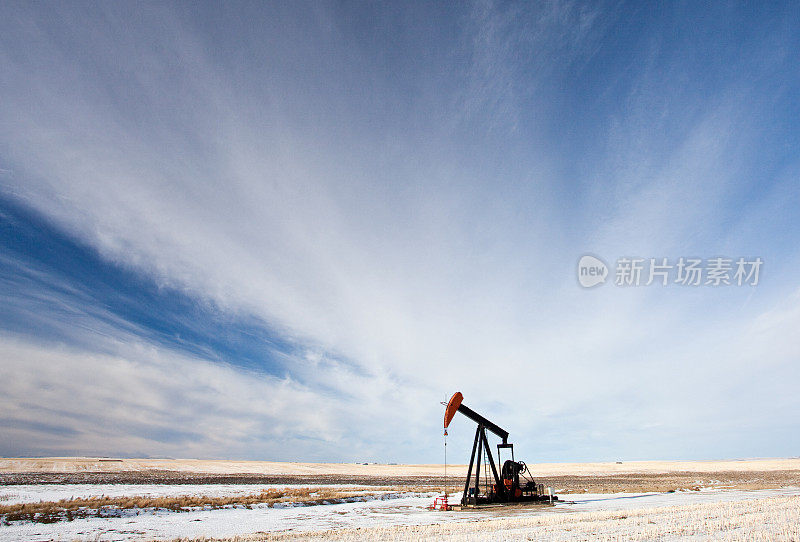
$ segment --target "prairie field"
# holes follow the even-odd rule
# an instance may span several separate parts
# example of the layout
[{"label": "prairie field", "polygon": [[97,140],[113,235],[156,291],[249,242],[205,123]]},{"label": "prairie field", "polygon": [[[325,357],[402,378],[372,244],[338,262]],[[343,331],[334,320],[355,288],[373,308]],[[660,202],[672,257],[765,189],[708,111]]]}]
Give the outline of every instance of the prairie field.
[{"label": "prairie field", "polygon": [[700,540],[798,540],[797,526],[800,521],[800,459],[764,459],[728,461],[598,463],[590,464],[540,464],[529,467],[537,481],[553,488],[560,499],[555,505],[514,505],[445,512],[430,511],[427,506],[448,486],[451,502],[457,502],[466,467],[449,465],[447,480],[440,465],[308,464],[232,461],[154,460],[108,458],[42,458],[34,459],[0,459],[0,542],[24,539],[51,540],[484,540],[488,535],[505,540],[695,539]]},{"label": "prairie field", "polygon": [[[0,485],[17,484],[265,484],[344,484],[412,487],[438,491],[460,484],[467,471],[467,465],[448,465],[448,479],[443,478],[443,466],[435,464],[408,464],[312,463],[171,459],[67,458],[0,458]],[[533,477],[561,493],[592,493],[690,490],[706,487],[760,489],[800,486],[800,458],[708,461],[654,461],[590,463],[550,463],[529,465]]]}]

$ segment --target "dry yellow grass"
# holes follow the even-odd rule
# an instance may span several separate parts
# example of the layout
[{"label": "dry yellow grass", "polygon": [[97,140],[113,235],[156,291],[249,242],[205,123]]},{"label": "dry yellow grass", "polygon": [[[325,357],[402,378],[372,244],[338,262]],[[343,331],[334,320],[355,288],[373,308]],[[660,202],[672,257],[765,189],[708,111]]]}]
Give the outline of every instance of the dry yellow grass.
[{"label": "dry yellow grass", "polygon": [[[11,473],[129,472],[157,470],[192,473],[217,474],[245,474],[315,476],[333,476],[337,475],[383,477],[402,477],[413,476],[424,477],[441,476],[444,465],[434,464],[405,465],[334,463],[301,463],[249,461],[173,459],[122,459],[65,457],[61,458],[0,458],[0,473]],[[540,477],[576,475],[641,474],[653,473],[730,471],[735,472],[800,470],[800,458],[779,459],[718,460],[710,461],[646,461],[615,463],[551,463],[529,464],[533,476]],[[466,474],[466,465],[448,465],[448,472],[453,476],[461,477]]]},{"label": "dry yellow grass", "polygon": [[269,489],[256,494],[240,496],[193,496],[147,497],[143,496],[75,498],[56,501],[0,505],[0,523],[25,520],[47,523],[90,516],[101,516],[116,509],[161,509],[175,511],[184,511],[200,508],[209,508],[214,509],[233,506],[249,506],[266,503],[269,507],[279,503],[301,503],[305,505],[344,502],[350,500],[376,498],[377,494],[344,489],[318,488],[292,488],[290,489]]}]

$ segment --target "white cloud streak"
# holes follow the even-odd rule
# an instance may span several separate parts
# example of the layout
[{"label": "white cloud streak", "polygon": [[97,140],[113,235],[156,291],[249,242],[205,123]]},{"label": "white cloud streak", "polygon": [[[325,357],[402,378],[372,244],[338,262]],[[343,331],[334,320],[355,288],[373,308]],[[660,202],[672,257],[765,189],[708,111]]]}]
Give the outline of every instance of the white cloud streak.
[{"label": "white cloud streak", "polygon": [[[427,118],[403,119],[403,111],[359,110],[359,93],[325,94],[326,77],[272,70],[277,65],[266,60],[263,73],[237,78],[235,66],[219,63],[187,24],[166,9],[152,33],[137,29],[112,36],[96,29],[70,56],[32,16],[13,37],[27,43],[0,57],[0,68],[9,80],[26,82],[19,88],[4,88],[0,134],[16,177],[2,179],[5,187],[99,250],[106,257],[230,311],[260,316],[309,351],[291,362],[296,381],[280,381],[142,348],[106,358],[8,343],[4,347],[13,367],[72,383],[58,394],[41,396],[46,409],[80,390],[100,409],[110,389],[130,390],[115,414],[132,424],[177,427],[168,413],[203,436],[198,440],[154,445],[152,449],[171,455],[245,454],[228,443],[261,432],[283,436],[274,419],[293,420],[299,436],[322,435],[325,445],[303,447],[305,456],[320,457],[347,439],[386,459],[394,436],[437,426],[440,395],[457,390],[496,411],[530,448],[547,431],[565,439],[543,454],[568,453],[584,440],[561,427],[606,426],[589,440],[598,449],[624,454],[609,442],[658,423],[691,424],[698,387],[724,405],[731,380],[722,374],[734,350],[718,350],[749,325],[749,315],[732,316],[727,330],[700,320],[687,296],[607,289],[595,295],[577,290],[572,273],[577,257],[586,250],[633,251],[649,257],[680,249],[687,232],[704,223],[705,200],[719,198],[738,175],[728,160],[740,148],[733,134],[748,124],[728,114],[747,97],[740,93],[695,121],[660,154],[650,147],[631,157],[619,152],[645,128],[634,118],[621,118],[609,137],[609,146],[626,168],[609,159],[613,186],[587,191],[606,214],[574,217],[554,208],[568,179],[527,165],[476,173],[458,152],[481,141],[433,125]],[[478,10],[475,60],[463,75],[475,84],[438,118],[482,110],[488,125],[496,113],[510,121],[522,105],[510,86],[521,68],[501,30],[513,22],[491,8]],[[538,18],[529,38],[537,50],[551,52],[538,75],[528,73],[525,88],[537,88],[559,65],[592,57],[596,14],[568,9]],[[123,428],[91,432],[111,422],[100,418],[74,425],[86,450],[111,437],[123,449],[147,448],[146,437],[127,436]],[[49,384],[23,375],[9,388],[9,407]],[[289,55],[298,38],[285,29],[267,55]],[[792,355],[794,344],[749,342],[751,351]],[[432,455],[434,446],[409,438],[402,453]],[[123,24],[121,15],[109,12],[96,28],[114,29]],[[356,70],[345,69],[336,83],[366,84]],[[339,61],[357,53],[352,42],[334,43]],[[85,24],[65,15],[63,33],[73,37]],[[38,432],[17,428],[15,435],[35,447]],[[321,50],[337,37],[324,33],[308,47]],[[284,447],[263,444],[264,456],[285,457]],[[15,416],[31,424],[33,412],[17,406]],[[332,406],[332,417],[317,419],[320,403]],[[687,350],[690,328],[704,340]],[[719,411],[717,420],[723,427],[732,416]],[[675,395],[687,408],[672,409]],[[516,130],[501,122],[504,137]],[[567,239],[570,227],[586,230]],[[702,293],[700,306],[717,294]],[[648,449],[641,437],[634,453]],[[676,444],[673,454],[692,454]],[[684,376],[668,372],[677,364]]]},{"label": "white cloud streak", "polygon": [[[3,453],[94,454],[99,452],[181,457],[279,457],[292,460],[291,449],[301,443],[308,454],[324,457],[341,435],[342,428],[333,422],[333,410],[317,408],[319,397],[295,382],[237,370],[225,365],[191,359],[142,344],[129,345],[120,356],[99,354],[62,347],[38,346],[5,336],[0,346],[2,394]],[[43,424],[59,430],[42,433]]]}]

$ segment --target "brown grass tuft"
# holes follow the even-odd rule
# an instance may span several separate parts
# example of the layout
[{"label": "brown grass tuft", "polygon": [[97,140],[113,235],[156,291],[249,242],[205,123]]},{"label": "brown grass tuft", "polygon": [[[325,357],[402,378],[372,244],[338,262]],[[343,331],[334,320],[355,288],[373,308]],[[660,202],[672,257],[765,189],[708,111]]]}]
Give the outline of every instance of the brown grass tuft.
[{"label": "brown grass tuft", "polygon": [[31,521],[43,523],[49,523],[94,515],[100,517],[114,514],[114,511],[130,509],[155,509],[181,512],[200,508],[211,509],[238,506],[249,508],[257,504],[272,506],[279,503],[295,503],[310,505],[332,504],[374,498],[379,498],[381,494],[325,488],[293,488],[291,489],[269,489],[256,494],[241,496],[180,496],[158,497],[135,496],[129,497],[106,497],[76,498],[45,502],[0,505],[0,519],[4,524],[16,521]]}]

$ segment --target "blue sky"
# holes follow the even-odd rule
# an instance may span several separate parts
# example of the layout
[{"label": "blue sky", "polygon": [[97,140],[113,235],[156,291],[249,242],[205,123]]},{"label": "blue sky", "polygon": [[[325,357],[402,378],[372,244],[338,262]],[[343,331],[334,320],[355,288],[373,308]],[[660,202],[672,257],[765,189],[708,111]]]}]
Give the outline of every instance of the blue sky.
[{"label": "blue sky", "polygon": [[[607,3],[412,3],[40,4],[19,2],[0,8],[0,455],[104,455],[346,461],[429,462],[442,460],[441,401],[462,390],[467,404],[508,429],[520,455],[529,462],[791,456],[799,449],[800,257],[800,125],[799,12],[793,4]],[[576,261],[588,252],[614,266],[617,258],[761,258],[764,262],[757,286],[579,286]],[[468,447],[471,424],[456,420],[450,433],[451,451]]]}]

